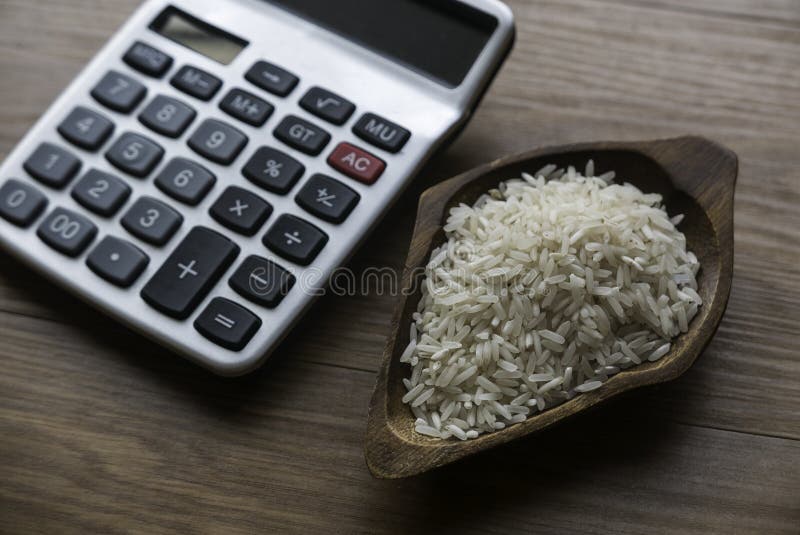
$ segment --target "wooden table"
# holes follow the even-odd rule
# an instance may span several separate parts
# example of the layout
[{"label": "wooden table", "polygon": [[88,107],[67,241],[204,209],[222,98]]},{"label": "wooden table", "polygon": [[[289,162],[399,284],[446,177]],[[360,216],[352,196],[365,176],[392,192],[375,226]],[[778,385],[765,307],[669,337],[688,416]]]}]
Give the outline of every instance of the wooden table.
[{"label": "wooden table", "polygon": [[[375,481],[366,470],[362,450],[367,406],[395,298],[373,294],[322,298],[263,370],[235,381],[216,378],[123,328],[2,255],[0,265],[0,533],[220,532],[331,533],[798,533],[800,526],[800,166],[800,2],[791,0],[513,0],[519,30],[516,48],[468,129],[411,188],[350,265],[356,272],[372,265],[401,269],[419,193],[430,185],[486,160],[537,146],[584,140],[653,138],[697,132],[725,143],[741,156],[741,172],[736,194],[735,277],[729,308],[713,343],[690,371],[672,384],[642,391],[542,435],[412,480]],[[136,7],[134,0],[1,0],[0,13],[0,157],[7,153],[59,92]]]}]

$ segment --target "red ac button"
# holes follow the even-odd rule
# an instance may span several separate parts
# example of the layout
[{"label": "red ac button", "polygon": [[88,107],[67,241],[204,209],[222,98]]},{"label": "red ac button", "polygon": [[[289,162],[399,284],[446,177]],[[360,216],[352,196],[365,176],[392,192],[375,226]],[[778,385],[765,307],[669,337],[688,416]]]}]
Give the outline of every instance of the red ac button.
[{"label": "red ac button", "polygon": [[347,143],[340,143],[331,154],[327,161],[333,168],[344,174],[361,182],[368,184],[372,184],[379,178],[386,168],[385,162],[373,155],[357,147]]}]

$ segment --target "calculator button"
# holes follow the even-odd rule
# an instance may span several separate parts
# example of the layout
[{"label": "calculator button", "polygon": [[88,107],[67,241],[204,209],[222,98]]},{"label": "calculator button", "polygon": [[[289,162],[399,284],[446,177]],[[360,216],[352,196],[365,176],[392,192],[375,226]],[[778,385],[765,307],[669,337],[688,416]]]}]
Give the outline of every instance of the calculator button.
[{"label": "calculator button", "polygon": [[305,168],[301,163],[285,153],[270,147],[260,147],[250,159],[242,170],[245,177],[260,187],[279,194],[284,194],[288,192],[305,172]]},{"label": "calculator button", "polygon": [[113,123],[106,117],[87,108],[80,106],[75,108],[57,128],[58,132],[68,141],[77,146],[90,151],[98,150],[110,137],[114,129]]},{"label": "calculator button", "polygon": [[246,80],[263,89],[280,97],[287,96],[295,88],[299,81],[298,77],[291,73],[273,64],[263,61],[259,61],[250,68],[245,75]]},{"label": "calculator button", "polygon": [[115,71],[109,71],[94,88],[91,92],[92,97],[105,106],[113,110],[123,113],[129,113],[145,98],[147,91],[144,85],[130,77]]},{"label": "calculator button", "polygon": [[14,179],[8,179],[0,189],[0,216],[16,226],[27,227],[41,215],[47,205],[47,198],[34,187]]},{"label": "calculator button", "polygon": [[236,186],[229,186],[210,209],[211,216],[220,224],[241,234],[252,236],[257,232],[272,213],[272,206],[256,195]]},{"label": "calculator button", "polygon": [[284,214],[275,222],[264,237],[263,242],[268,248],[277,254],[291,261],[301,265],[307,265],[311,263],[328,241],[328,236],[315,226],[308,222],[292,215]]},{"label": "calculator button", "polygon": [[37,235],[48,245],[54,249],[68,256],[75,257],[81,254],[96,236],[97,230],[96,226],[85,217],[69,210],[57,206],[44,220],[37,230]]},{"label": "calculator button", "polygon": [[336,180],[321,174],[314,174],[305,184],[298,193],[295,199],[298,204],[310,213],[324,220],[334,223],[342,223],[359,202],[360,196],[355,191]]},{"label": "calculator button", "polygon": [[146,75],[159,78],[167,72],[173,63],[173,58],[155,48],[138,40],[126,53],[123,57],[124,62],[134,69]]},{"label": "calculator button", "polygon": [[386,168],[385,162],[373,155],[357,147],[347,143],[340,143],[331,154],[327,161],[330,166],[342,173],[365,184],[372,184],[379,178]]},{"label": "calculator button", "polygon": [[216,182],[216,177],[207,169],[187,159],[181,158],[175,158],[169,162],[156,178],[155,183],[158,188],[171,197],[179,201],[193,206],[200,203]]},{"label": "calculator button", "polygon": [[329,91],[319,87],[312,87],[304,96],[300,101],[300,106],[311,113],[325,120],[337,125],[342,125],[348,120],[355,110],[355,105],[351,102]]},{"label": "calculator button", "polygon": [[189,146],[197,153],[217,163],[227,165],[233,162],[248,142],[248,138],[239,130],[225,123],[212,119],[207,119],[201,124],[188,141]]},{"label": "calculator button", "polygon": [[179,213],[167,205],[153,198],[144,196],[138,199],[121,220],[121,225],[130,233],[145,242],[160,246],[165,244],[174,234],[182,224],[183,218]]},{"label": "calculator button", "polygon": [[127,241],[111,236],[107,236],[91,251],[86,262],[89,268],[100,277],[117,286],[124,288],[130,287],[139,277],[149,263],[149,257],[137,247]]},{"label": "calculator button", "polygon": [[261,257],[253,255],[248,257],[235,272],[229,280],[229,285],[240,295],[254,303],[269,308],[275,308],[288,293],[295,283],[296,279],[290,272],[277,264]]},{"label": "calculator button", "polygon": [[361,117],[353,128],[353,132],[359,137],[373,145],[392,153],[396,153],[400,151],[406,143],[410,137],[410,132],[402,127],[377,115],[368,113]]},{"label": "calculator button", "polygon": [[55,145],[48,143],[42,143],[26,161],[23,165],[24,169],[34,178],[46,185],[55,188],[62,188],[74,178],[81,168],[81,161],[71,153]]},{"label": "calculator button", "polygon": [[91,169],[80,179],[73,189],[71,195],[77,202],[87,209],[99,215],[107,217],[113,216],[129,198],[132,189],[125,182],[111,174],[95,169]]},{"label": "calculator button", "polygon": [[146,137],[132,133],[124,133],[106,153],[106,158],[117,168],[131,175],[142,178],[150,174],[163,157],[164,149],[156,143]]},{"label": "calculator button", "polygon": [[330,141],[331,137],[327,132],[311,123],[293,115],[290,115],[283,119],[273,133],[276,137],[290,146],[300,151],[310,155],[318,155]]},{"label": "calculator button", "polygon": [[220,108],[228,114],[244,122],[254,126],[260,126],[264,124],[274,110],[273,106],[264,100],[259,98],[252,94],[237,88],[230,91],[223,99],[220,103]]},{"label": "calculator button", "polygon": [[144,287],[141,293],[142,298],[153,307],[167,315],[179,319],[186,319],[200,303],[233,262],[239,252],[239,248],[231,241],[220,234],[204,227],[194,227]]},{"label": "calculator button", "polygon": [[261,320],[250,311],[238,304],[220,297],[214,298],[194,322],[195,329],[206,338],[220,346],[235,351],[239,351],[247,345],[262,324]]},{"label": "calculator button", "polygon": [[201,100],[208,101],[215,95],[222,85],[222,81],[214,75],[191,66],[184,66],[173,76],[170,82],[173,86],[182,91]]},{"label": "calculator button", "polygon": [[185,130],[194,119],[197,114],[194,109],[179,100],[165,96],[159,95],[148,104],[139,116],[140,122],[152,130],[158,133],[172,138],[176,138],[182,135]]}]

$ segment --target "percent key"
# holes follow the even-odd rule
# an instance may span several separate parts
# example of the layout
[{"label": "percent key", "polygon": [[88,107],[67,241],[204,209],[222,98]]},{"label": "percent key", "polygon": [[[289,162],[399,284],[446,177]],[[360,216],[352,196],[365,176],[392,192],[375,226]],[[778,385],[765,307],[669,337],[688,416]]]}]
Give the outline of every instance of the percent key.
[{"label": "percent key", "polygon": [[282,194],[288,193],[301,177],[305,171],[304,166],[298,161],[287,154],[271,147],[260,147],[243,168],[243,173],[246,178],[258,186],[275,193]]}]

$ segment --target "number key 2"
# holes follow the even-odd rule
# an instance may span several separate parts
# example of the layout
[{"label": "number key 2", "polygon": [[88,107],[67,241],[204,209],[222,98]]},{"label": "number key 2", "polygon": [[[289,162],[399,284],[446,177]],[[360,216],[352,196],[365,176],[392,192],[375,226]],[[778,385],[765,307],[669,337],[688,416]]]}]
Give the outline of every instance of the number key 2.
[{"label": "number key 2", "polygon": [[95,169],[91,169],[80,179],[73,189],[71,195],[76,201],[89,210],[101,216],[109,217],[115,214],[127,200],[131,192],[131,188],[120,179],[108,173]]}]

